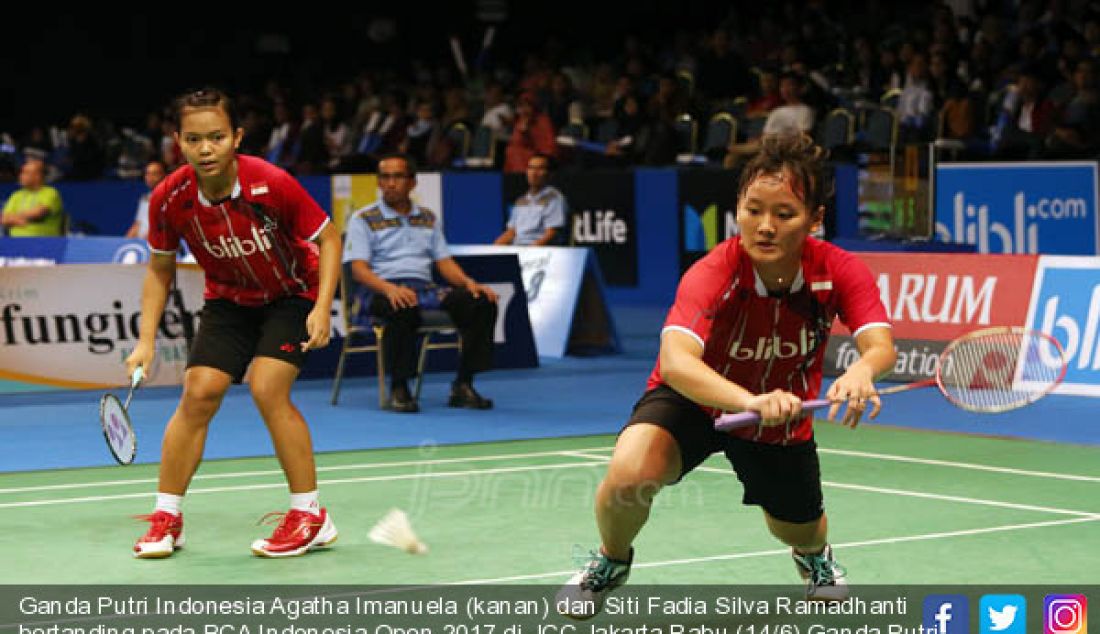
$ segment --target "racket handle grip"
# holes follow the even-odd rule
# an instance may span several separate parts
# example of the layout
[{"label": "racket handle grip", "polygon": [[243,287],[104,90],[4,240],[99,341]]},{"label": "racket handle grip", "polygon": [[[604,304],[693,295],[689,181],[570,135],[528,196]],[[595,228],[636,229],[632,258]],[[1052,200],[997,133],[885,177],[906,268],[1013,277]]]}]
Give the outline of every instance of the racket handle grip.
[{"label": "racket handle grip", "polygon": [[131,377],[131,388],[135,389],[143,382],[144,378],[144,372],[143,367],[139,365],[135,369]]},{"label": "racket handle grip", "polygon": [[[746,411],[742,412],[722,415],[715,422],[715,430],[721,432],[725,432],[757,424],[761,419],[759,413],[754,411]],[[831,401],[823,399],[803,401],[802,406],[802,411],[813,411],[825,408],[831,405]]]}]

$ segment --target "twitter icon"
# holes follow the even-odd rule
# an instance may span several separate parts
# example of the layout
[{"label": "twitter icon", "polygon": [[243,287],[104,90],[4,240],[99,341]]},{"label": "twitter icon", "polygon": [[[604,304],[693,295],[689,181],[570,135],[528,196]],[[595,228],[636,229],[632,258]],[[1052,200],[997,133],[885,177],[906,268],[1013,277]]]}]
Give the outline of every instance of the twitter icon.
[{"label": "twitter icon", "polygon": [[1026,599],[1021,595],[1007,594],[1005,595],[982,595],[979,605],[980,634],[1026,634]]}]

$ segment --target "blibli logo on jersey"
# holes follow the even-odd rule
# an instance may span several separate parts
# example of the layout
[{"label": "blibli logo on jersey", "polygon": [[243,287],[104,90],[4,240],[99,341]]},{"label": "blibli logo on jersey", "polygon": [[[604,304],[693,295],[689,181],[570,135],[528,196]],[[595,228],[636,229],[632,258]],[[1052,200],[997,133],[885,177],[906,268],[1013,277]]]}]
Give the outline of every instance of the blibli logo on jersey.
[{"label": "blibli logo on jersey", "polygon": [[1040,263],[1041,286],[1033,293],[1028,323],[1028,328],[1036,328],[1052,336],[1062,344],[1068,365],[1066,376],[1058,392],[1100,396],[1100,266],[1082,267],[1083,259],[1043,258]]},{"label": "blibli logo on jersey", "polygon": [[780,359],[801,358],[810,354],[816,347],[816,335],[802,328],[799,333],[797,341],[786,341],[777,335],[765,337],[759,337],[753,345],[742,345],[742,341],[735,341],[731,347],[729,353],[730,358],[740,361],[765,361],[774,358]]},{"label": "blibli logo on jersey", "polygon": [[271,250],[273,246],[267,234],[259,232],[256,227],[251,227],[252,239],[242,239],[234,235],[228,239],[224,236],[219,236],[217,244],[212,244],[205,239],[202,243],[203,247],[214,257],[219,259],[245,257],[253,254]]},{"label": "blibli logo on jersey", "polygon": [[[1039,253],[1039,227],[1036,220],[1064,220],[1083,219],[1088,217],[1087,202],[1081,198],[1041,198],[1032,202],[1027,201],[1023,192],[1017,192],[1013,198],[1013,213],[1011,226],[991,220],[989,205],[984,204],[976,205],[966,203],[963,191],[954,195],[954,226],[952,230],[937,222],[937,232],[945,242],[958,242],[975,245],[979,253],[1034,254]],[[992,238],[996,239],[996,249],[994,249]]]}]

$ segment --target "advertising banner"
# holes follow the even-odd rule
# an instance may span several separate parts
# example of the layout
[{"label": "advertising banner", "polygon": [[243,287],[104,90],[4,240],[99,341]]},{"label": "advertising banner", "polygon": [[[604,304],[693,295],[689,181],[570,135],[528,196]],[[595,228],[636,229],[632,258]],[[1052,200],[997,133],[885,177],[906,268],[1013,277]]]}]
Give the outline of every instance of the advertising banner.
[{"label": "advertising banner", "polygon": [[935,186],[936,236],[938,240],[976,245],[978,253],[1078,255],[1097,255],[1098,251],[1097,196],[1097,166],[1095,162],[1017,162],[1011,163],[958,163],[937,165]]},{"label": "advertising banner", "polygon": [[[898,354],[895,370],[888,380],[909,381],[932,377],[938,357],[948,342],[968,332],[985,327],[1004,325],[1022,325],[1026,319],[1033,278],[1039,258],[1025,255],[982,256],[961,254],[933,254],[861,253],[857,256],[867,264],[875,276],[881,297],[891,321]],[[837,320],[827,349],[825,374],[840,374],[859,357],[852,337]]]},{"label": "advertising banner", "polygon": [[739,173],[725,170],[680,170],[678,174],[680,242],[680,269],[683,273],[696,261],[724,240],[737,234],[736,208]]},{"label": "advertising banner", "polygon": [[1100,396],[1100,303],[1100,260],[1093,258],[1053,257],[1039,258],[1026,320],[1026,327],[1047,332],[1062,344],[1068,361],[1067,375],[1055,393]]},{"label": "advertising banner", "polygon": [[[0,391],[19,391],[41,387],[99,389],[127,384],[124,362],[137,341],[140,316],[140,295],[146,269],[142,266],[103,264],[88,264],[53,267],[16,267],[5,269],[0,279]],[[146,374],[146,384],[168,385],[181,383],[187,355],[184,321],[196,324],[195,313],[200,308],[204,278],[203,273],[195,267],[180,266],[176,271],[183,306],[170,299],[158,332],[156,360]]]},{"label": "advertising banner", "polygon": [[115,237],[82,237],[30,238],[0,238],[0,266],[40,266],[64,263],[112,263],[131,264],[148,262],[150,252],[146,240]]},{"label": "advertising banner", "polygon": [[560,358],[576,347],[583,347],[588,353],[596,349],[606,352],[618,352],[620,347],[614,322],[606,303],[598,265],[590,249],[566,247],[533,247],[457,245],[450,250],[457,255],[515,253],[519,259],[531,325],[539,355]]}]

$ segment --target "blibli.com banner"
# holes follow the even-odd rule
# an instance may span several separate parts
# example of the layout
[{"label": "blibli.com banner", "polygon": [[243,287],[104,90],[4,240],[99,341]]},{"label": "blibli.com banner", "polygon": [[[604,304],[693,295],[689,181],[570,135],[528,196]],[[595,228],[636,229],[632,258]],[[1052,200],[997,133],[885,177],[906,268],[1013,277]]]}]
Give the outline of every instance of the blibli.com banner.
[{"label": "blibli.com banner", "polygon": [[1068,363],[1067,375],[1056,393],[1100,396],[1100,258],[1042,257],[1035,276],[1026,324],[1028,328],[1041,330],[1053,336],[1063,345]]},{"label": "blibli.com banner", "polygon": [[1097,191],[1097,167],[1095,162],[1059,162],[1025,163],[966,163],[942,164],[937,167],[935,208],[937,240],[975,245],[978,253],[1009,254],[1096,255],[1098,250]]}]

